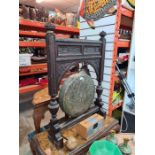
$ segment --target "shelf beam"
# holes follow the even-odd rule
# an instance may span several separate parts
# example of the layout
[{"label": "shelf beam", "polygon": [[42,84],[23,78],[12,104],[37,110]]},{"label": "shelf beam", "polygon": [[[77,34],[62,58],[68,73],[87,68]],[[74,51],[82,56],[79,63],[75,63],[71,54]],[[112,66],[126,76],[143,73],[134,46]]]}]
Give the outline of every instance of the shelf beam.
[{"label": "shelf beam", "polygon": [[134,14],[134,12],[122,6],[120,8],[121,14],[127,17],[133,18]]},{"label": "shelf beam", "polygon": [[39,71],[35,72],[31,72],[25,73],[20,73],[19,77],[20,76],[23,76],[34,75],[47,73],[47,71]]},{"label": "shelf beam", "polygon": [[46,47],[46,43],[42,41],[19,41],[19,46],[22,47],[40,47],[45,48]]},{"label": "shelf beam", "polygon": [[[19,70],[20,74],[19,72],[19,76],[25,76],[39,74],[47,73],[47,63],[42,63],[44,64],[34,64],[30,66],[20,67]],[[28,72],[22,72],[23,69],[28,69]]]},{"label": "shelf beam", "polygon": [[130,47],[130,40],[125,40],[121,39],[123,40],[119,39],[117,46],[117,47],[128,48]]},{"label": "shelf beam", "polygon": [[31,31],[26,31],[20,30],[19,33],[20,36],[30,37],[34,37],[45,38],[45,34],[46,36],[45,32]]},{"label": "shelf beam", "polygon": [[[24,19],[20,19],[19,22],[20,29],[32,30],[39,31],[44,31],[45,33],[45,23],[36,21],[28,20]],[[79,35],[79,29],[75,27],[71,27],[63,26],[55,25],[55,32],[58,33],[56,32],[66,33],[75,34]]]},{"label": "shelf beam", "polygon": [[[45,32],[31,31],[26,31],[20,30],[19,32],[19,36],[29,37],[36,38],[45,38],[46,33]],[[70,38],[71,36],[71,34],[60,34],[59,33],[55,34],[56,36],[56,38]]]},{"label": "shelf beam", "polygon": [[46,87],[48,85],[41,86],[43,85],[30,85],[28,86],[20,87],[19,90],[20,95],[21,94],[33,91],[42,89]]}]

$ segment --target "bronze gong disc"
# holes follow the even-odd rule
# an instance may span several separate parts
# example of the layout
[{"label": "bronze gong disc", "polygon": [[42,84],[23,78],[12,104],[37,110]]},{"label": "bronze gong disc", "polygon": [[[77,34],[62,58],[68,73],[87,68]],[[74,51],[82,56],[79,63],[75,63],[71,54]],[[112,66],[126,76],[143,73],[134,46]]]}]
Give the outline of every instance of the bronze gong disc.
[{"label": "bronze gong disc", "polygon": [[95,93],[95,86],[93,81],[90,76],[89,76],[83,71],[80,72],[70,76],[66,81],[65,79],[64,85],[61,87],[60,92],[59,100],[61,109],[68,115],[72,117],[74,117],[78,116],[88,110],[88,109],[93,102]]}]

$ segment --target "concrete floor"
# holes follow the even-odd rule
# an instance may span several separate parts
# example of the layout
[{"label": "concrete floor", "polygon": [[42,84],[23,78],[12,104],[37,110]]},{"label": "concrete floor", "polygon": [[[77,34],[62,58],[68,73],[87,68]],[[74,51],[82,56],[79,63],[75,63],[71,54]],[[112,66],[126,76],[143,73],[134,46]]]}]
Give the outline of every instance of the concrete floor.
[{"label": "concrete floor", "polygon": [[[32,152],[31,152],[28,140],[28,136],[27,136],[30,132],[34,131],[34,125],[32,116],[33,114],[32,95],[33,97],[34,92],[32,93],[21,95],[20,96],[19,103],[20,101],[19,108],[20,106],[19,111],[19,154],[22,155],[32,155]],[[41,126],[43,126],[49,123],[50,118],[50,114],[48,111],[45,113],[45,117],[43,121],[42,119]]]},{"label": "concrete floor", "polygon": [[[33,94],[36,92],[31,92],[33,93],[29,93],[21,95],[20,94],[19,103],[19,154],[22,155],[32,155],[32,153],[29,145],[28,138],[28,134],[34,131],[34,126],[33,117],[33,109],[32,100]],[[47,111],[44,118],[41,122],[41,127],[46,125],[49,124],[50,118],[50,113],[51,112]],[[57,116],[59,118],[63,117],[64,115],[64,113],[60,110],[59,109]]]}]

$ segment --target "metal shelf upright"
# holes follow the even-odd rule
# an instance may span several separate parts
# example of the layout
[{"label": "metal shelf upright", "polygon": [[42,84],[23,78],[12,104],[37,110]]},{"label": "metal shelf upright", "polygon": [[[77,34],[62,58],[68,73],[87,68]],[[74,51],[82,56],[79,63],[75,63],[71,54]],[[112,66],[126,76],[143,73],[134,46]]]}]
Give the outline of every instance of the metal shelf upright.
[{"label": "metal shelf upright", "polygon": [[117,56],[118,48],[122,47],[123,48],[130,48],[130,40],[125,40],[119,39],[119,31],[121,24],[121,20],[122,16],[125,16],[129,18],[133,19],[134,15],[134,11],[132,11],[126,8],[121,5],[121,0],[117,0],[117,8],[116,19],[115,30],[114,45],[112,61],[112,66],[110,83],[110,90],[108,110],[108,115],[111,116],[112,116],[112,112],[123,105],[123,102],[121,101],[118,103],[114,105],[113,104],[112,100],[113,98],[113,94],[115,82],[116,79],[118,79],[116,76],[115,72],[115,68]]}]

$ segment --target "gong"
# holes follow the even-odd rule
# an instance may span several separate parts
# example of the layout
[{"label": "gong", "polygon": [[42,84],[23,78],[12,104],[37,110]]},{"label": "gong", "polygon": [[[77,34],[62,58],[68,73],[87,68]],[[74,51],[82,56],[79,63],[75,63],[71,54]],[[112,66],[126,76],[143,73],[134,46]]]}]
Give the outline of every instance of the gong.
[{"label": "gong", "polygon": [[93,81],[89,75],[88,75],[83,71],[80,72],[70,76],[64,83],[62,87],[60,88],[60,92],[59,101],[61,109],[69,116],[74,117],[78,116],[83,113],[86,112],[93,102],[95,93],[95,86]]}]

